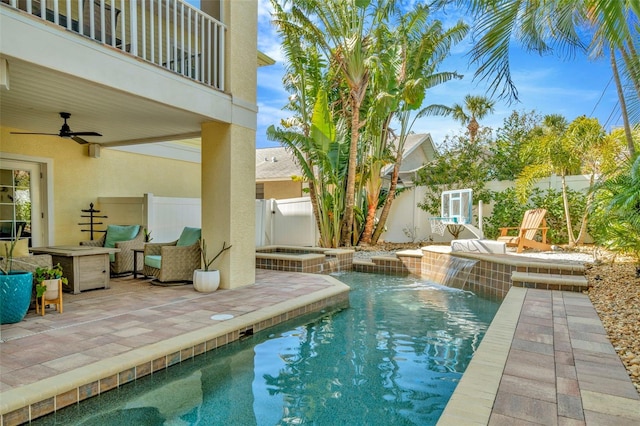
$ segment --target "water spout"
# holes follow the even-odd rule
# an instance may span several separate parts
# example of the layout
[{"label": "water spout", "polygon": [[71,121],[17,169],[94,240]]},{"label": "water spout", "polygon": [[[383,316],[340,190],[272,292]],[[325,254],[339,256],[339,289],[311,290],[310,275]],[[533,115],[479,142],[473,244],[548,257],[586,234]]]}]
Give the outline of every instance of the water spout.
[{"label": "water spout", "polygon": [[468,280],[470,274],[473,266],[479,261],[452,256],[447,256],[446,258],[440,259],[444,261],[434,265],[433,265],[432,269],[422,272],[424,277],[439,284],[456,288],[463,289]]},{"label": "water spout", "polygon": [[327,273],[331,273],[340,272],[340,264],[338,259],[334,257],[330,257],[328,255],[324,263],[325,264],[327,269]]}]

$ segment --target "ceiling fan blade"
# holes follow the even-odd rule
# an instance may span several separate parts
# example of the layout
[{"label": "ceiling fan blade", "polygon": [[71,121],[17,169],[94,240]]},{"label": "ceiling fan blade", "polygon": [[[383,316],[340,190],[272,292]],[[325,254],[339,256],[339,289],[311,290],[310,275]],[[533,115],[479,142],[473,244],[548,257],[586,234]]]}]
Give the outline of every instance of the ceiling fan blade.
[{"label": "ceiling fan blade", "polygon": [[22,132],[9,132],[12,134],[32,135],[45,135],[58,136],[58,134],[48,133],[40,133]]},{"label": "ceiling fan blade", "polygon": [[95,132],[69,132],[68,135],[73,137],[74,136],[103,136],[99,133]]},{"label": "ceiling fan blade", "polygon": [[85,140],[77,136],[71,136],[71,139],[78,143],[79,144],[88,144],[88,141]]}]

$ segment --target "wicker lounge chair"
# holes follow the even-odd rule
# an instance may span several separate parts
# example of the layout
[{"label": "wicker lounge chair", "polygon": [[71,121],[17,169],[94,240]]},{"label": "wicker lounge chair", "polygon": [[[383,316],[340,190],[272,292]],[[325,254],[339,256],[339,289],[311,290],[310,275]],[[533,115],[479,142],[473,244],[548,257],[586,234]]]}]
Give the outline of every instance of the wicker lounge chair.
[{"label": "wicker lounge chair", "polygon": [[[551,250],[551,246],[547,243],[546,239],[548,228],[546,224],[545,216],[547,211],[539,207],[539,209],[526,210],[520,227],[507,227],[499,228],[501,233],[497,240],[506,243],[507,246],[517,246],[517,253],[521,253],[525,247],[546,251]],[[541,231],[541,241],[534,240],[538,231]],[[507,234],[512,230],[517,230],[517,235],[511,236]]]},{"label": "wicker lounge chair", "polygon": [[133,259],[134,255],[133,249],[142,247],[144,244],[144,228],[139,225],[109,225],[105,234],[99,240],[85,241],[81,242],[80,245],[98,247],[111,247],[120,249],[120,252],[110,255],[110,269],[111,275],[121,275],[133,273],[134,265]]},{"label": "wicker lounge chair", "polygon": [[161,283],[180,282],[192,282],[194,270],[199,269],[201,265],[201,257],[200,240],[201,232],[200,228],[193,228],[185,227],[179,239],[175,241],[167,243],[148,243],[145,245],[144,258],[144,267],[143,272],[145,276],[151,276]]}]

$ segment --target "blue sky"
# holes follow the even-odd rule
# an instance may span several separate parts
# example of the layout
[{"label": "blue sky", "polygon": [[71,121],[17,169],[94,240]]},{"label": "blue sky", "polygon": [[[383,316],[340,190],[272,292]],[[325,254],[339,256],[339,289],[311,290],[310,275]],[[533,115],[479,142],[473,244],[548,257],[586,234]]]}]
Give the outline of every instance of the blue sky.
[{"label": "blue sky", "polygon": [[[570,121],[581,115],[598,118],[608,131],[622,124],[619,111],[615,86],[611,79],[611,72],[608,60],[589,61],[583,54],[578,54],[572,59],[564,60],[555,56],[542,56],[517,50],[511,56],[513,78],[519,92],[520,102],[509,104],[497,99],[494,114],[480,121],[481,125],[498,129],[513,110],[522,111],[536,110],[540,114],[562,114]],[[268,126],[272,124],[279,125],[280,119],[288,116],[288,112],[282,110],[289,95],[282,87],[283,59],[276,33],[271,23],[269,0],[258,0],[258,48],[277,61],[275,65],[259,68],[258,73],[258,124],[256,142],[257,148],[278,146],[278,144],[267,140],[265,133]],[[443,70],[454,71],[464,75],[464,79],[448,82],[430,90],[427,94],[425,104],[446,104],[462,103],[466,94],[485,95],[486,83],[473,81],[473,69],[469,69],[467,54],[471,45],[468,38],[453,49],[452,56],[444,63]],[[459,123],[445,117],[425,117],[414,125],[413,131],[417,133],[429,132],[437,144],[447,135],[457,134],[462,129]]]},{"label": "blue sky", "polygon": [[[584,55],[579,54],[571,60],[564,60],[555,56],[542,57],[519,50],[512,52],[512,75],[519,92],[520,102],[510,104],[497,100],[494,113],[479,123],[497,130],[513,110],[522,111],[535,110],[542,114],[562,114],[570,121],[582,115],[598,118],[601,124],[607,123],[606,130],[621,126],[621,122],[615,86],[611,79],[611,72],[608,60],[589,61]],[[289,94],[282,89],[283,59],[276,33],[270,22],[269,0],[259,0],[259,23],[258,48],[278,62],[274,66],[263,67],[258,70],[258,125],[256,141],[257,147],[269,147],[278,145],[266,139],[265,130],[271,124],[276,124],[288,114],[281,109],[286,103]],[[457,71],[465,76],[462,80],[451,81],[430,90],[427,94],[425,105],[432,103],[450,105],[462,102],[466,94],[485,95],[486,83],[473,81],[474,69],[468,69],[468,59],[466,55],[471,45],[468,39],[454,48],[452,56],[445,63],[442,70]],[[438,144],[447,135],[457,134],[461,129],[460,124],[447,117],[426,117],[415,123],[413,130],[417,133],[429,132]]]}]

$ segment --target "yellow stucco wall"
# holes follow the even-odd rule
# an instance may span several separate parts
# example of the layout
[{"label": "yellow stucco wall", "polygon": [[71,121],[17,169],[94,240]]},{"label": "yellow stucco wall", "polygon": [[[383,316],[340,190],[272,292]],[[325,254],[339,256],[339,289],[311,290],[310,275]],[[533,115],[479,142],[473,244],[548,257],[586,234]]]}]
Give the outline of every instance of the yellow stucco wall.
[{"label": "yellow stucco wall", "polygon": [[[92,158],[88,156],[88,146],[78,144],[72,140],[50,136],[12,135],[8,133],[14,129],[0,128],[0,162],[3,153],[51,159],[53,163],[53,212],[54,222],[53,233],[54,243],[59,245],[75,244],[88,238],[86,233],[81,232],[81,210],[89,208],[89,203],[97,204],[97,197],[142,197],[144,193],[152,193],[157,196],[180,197],[200,197],[200,178],[201,172],[199,164],[128,153],[111,149],[102,149],[100,158]],[[109,211],[104,211],[100,214],[109,215]]]}]

